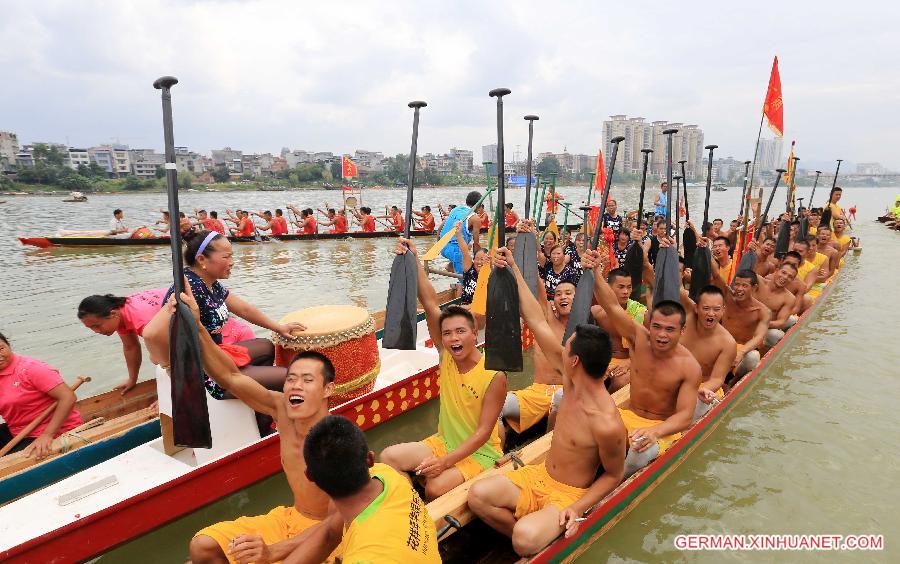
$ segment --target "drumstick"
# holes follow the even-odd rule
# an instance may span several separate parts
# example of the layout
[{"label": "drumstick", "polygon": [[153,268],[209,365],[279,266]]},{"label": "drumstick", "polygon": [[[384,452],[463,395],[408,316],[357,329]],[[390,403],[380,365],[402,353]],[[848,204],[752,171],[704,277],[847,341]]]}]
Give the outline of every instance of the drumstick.
[{"label": "drumstick", "polygon": [[[4,456],[24,439],[45,419],[55,410],[58,405],[59,401],[55,401],[43,411],[24,428],[9,442],[0,450],[0,457]],[[77,380],[69,387],[73,392],[85,382],[91,381],[91,378],[87,376],[78,376]]]}]

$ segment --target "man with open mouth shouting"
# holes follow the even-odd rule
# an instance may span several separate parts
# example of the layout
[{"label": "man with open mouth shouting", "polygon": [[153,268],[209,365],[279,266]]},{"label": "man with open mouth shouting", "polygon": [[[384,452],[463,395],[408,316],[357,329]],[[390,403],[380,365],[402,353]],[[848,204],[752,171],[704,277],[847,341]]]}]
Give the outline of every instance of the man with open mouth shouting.
[{"label": "man with open mouth shouting", "polygon": [[[320,353],[313,351],[301,352],[292,360],[282,392],[268,390],[253,379],[241,373],[230,357],[216,345],[207,331],[200,330],[200,338],[204,371],[219,385],[258,412],[269,415],[276,421],[280,437],[280,450],[282,465],[294,497],[294,503],[292,507],[278,506],[267,514],[217,523],[201,530],[192,539],[189,547],[192,562],[271,562],[284,560],[305,538],[300,533],[322,521],[329,513],[329,496],[306,477],[306,464],[303,454],[304,442],[311,428],[328,414],[328,399],[334,389],[335,370],[330,360]],[[181,294],[182,299],[191,309],[199,323],[199,309],[192,295]],[[175,297],[171,297],[167,307],[174,311]]]}]

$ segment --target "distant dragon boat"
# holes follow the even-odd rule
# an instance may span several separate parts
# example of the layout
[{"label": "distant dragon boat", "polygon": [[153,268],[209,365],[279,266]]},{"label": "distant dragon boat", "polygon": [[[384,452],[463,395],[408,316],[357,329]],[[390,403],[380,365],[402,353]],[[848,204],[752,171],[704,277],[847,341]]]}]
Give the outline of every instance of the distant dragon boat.
[{"label": "distant dragon boat", "polygon": [[[40,248],[67,247],[124,247],[169,246],[169,237],[125,238],[118,238],[103,236],[47,236],[43,237],[17,237],[24,246],[34,246]],[[397,237],[399,233],[395,231],[380,231],[368,232],[356,231],[343,233],[291,234],[271,236],[266,235],[242,237],[230,236],[229,240],[233,243],[249,244],[270,242],[274,240],[285,242],[357,239],[376,239]],[[409,233],[414,237],[427,237],[436,235],[436,231],[414,230]],[[581,224],[570,224],[566,227],[570,230],[581,229]],[[506,228],[507,233],[515,233],[515,228]],[[481,233],[487,233],[488,229],[483,228]]]}]

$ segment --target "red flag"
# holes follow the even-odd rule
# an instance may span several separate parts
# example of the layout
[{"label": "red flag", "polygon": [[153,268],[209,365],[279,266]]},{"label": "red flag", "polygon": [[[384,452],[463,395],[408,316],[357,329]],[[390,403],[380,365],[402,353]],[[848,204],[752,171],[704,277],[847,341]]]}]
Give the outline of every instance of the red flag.
[{"label": "red flag", "polygon": [[603,189],[606,183],[606,175],[605,168],[603,160],[602,149],[598,150],[598,154],[595,175],[594,189],[598,192]]},{"label": "red flag", "polygon": [[777,55],[774,60],[769,82],[766,98],[764,103],[763,112],[767,119],[769,126],[778,137],[782,137],[784,132],[783,121],[783,105],[781,85]]},{"label": "red flag", "polygon": [[358,177],[358,172],[357,165],[350,158],[346,156],[342,156],[342,177],[347,178]]},{"label": "red flag", "polygon": [[346,191],[349,191],[354,189],[350,186],[346,185],[342,185],[342,189]]}]

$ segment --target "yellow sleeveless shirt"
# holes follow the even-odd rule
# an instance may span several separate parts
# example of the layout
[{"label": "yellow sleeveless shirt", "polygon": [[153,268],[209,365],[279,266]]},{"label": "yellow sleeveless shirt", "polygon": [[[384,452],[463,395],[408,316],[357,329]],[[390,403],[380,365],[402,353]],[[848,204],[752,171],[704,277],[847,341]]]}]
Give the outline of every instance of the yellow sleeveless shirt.
[{"label": "yellow sleeveless shirt", "polygon": [[[464,374],[460,374],[457,365],[448,351],[441,352],[439,384],[440,388],[440,407],[438,427],[438,434],[445,444],[448,452],[453,451],[476,431],[481,414],[485,395],[496,373],[485,369],[484,365],[485,359],[483,355],[476,366]],[[488,441],[472,454],[472,458],[478,462],[484,469],[490,468],[501,455],[501,449],[497,425],[495,423]]]}]

